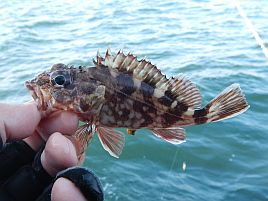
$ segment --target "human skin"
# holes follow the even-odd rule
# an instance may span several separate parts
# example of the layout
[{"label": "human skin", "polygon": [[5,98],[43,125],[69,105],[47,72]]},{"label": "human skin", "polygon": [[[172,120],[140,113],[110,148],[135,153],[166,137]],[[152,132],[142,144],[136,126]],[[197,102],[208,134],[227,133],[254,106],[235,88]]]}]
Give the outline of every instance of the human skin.
[{"label": "human skin", "polygon": [[[74,133],[78,126],[78,117],[73,113],[62,111],[64,112],[58,112],[45,118],[41,119],[41,114],[37,108],[37,106],[33,101],[28,103],[20,104],[10,104],[0,103],[0,133],[3,143],[16,139],[23,139],[30,147],[36,151],[46,142],[45,148],[41,156],[41,162],[45,170],[53,177],[60,171],[73,166],[78,165],[78,161],[76,151],[76,149],[71,136]],[[70,181],[64,178],[60,178],[53,185],[51,197],[52,201],[68,201],[70,200],[85,201],[86,199],[75,185]]]}]

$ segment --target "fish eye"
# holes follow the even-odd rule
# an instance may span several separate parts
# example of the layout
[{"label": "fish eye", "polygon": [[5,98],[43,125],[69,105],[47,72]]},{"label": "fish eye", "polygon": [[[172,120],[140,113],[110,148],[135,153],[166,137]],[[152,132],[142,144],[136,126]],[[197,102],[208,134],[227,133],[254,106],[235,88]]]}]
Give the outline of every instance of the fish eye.
[{"label": "fish eye", "polygon": [[55,71],[50,74],[50,79],[52,83],[55,87],[64,87],[70,85],[72,83],[72,79],[69,72],[68,71],[64,71],[58,70],[59,71]]},{"label": "fish eye", "polygon": [[63,75],[59,75],[55,77],[54,80],[57,85],[61,86],[65,84],[66,80],[64,76]]}]

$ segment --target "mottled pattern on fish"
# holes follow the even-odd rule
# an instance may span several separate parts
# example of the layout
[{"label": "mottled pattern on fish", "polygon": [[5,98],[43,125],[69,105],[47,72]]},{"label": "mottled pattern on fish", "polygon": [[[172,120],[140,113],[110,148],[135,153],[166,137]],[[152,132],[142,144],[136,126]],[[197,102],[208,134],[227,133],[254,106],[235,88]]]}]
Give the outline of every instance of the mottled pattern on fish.
[{"label": "mottled pattern on fish", "polygon": [[[105,68],[98,70],[95,76],[97,79],[99,72],[101,75],[105,74],[109,79],[102,80],[105,86],[106,86],[105,101],[100,112],[100,118],[99,120],[100,124],[111,127],[126,127],[136,129],[144,127],[153,128],[163,128],[171,126],[181,118],[184,111],[187,111],[188,105],[178,102],[175,97],[157,89],[155,87],[133,77],[129,74],[121,72],[110,72]],[[172,103],[176,106],[171,107]]]},{"label": "mottled pattern on fish", "polygon": [[[220,120],[234,116],[246,110],[248,105],[242,93],[238,84],[231,85],[203,108],[201,108],[201,96],[199,90],[191,81],[181,74],[176,77],[168,78],[160,72],[158,68],[146,60],[139,60],[131,54],[126,55],[120,50],[114,57],[108,49],[104,58],[97,54],[97,58],[94,61],[95,67],[88,68],[79,66],[81,67],[76,68],[62,64],[53,65],[52,69],[48,72],[42,73],[35,79],[26,83],[26,85],[31,91],[34,98],[39,104],[39,108],[46,114],[56,110],[69,110],[77,113],[82,121],[88,122],[88,125],[94,125],[104,147],[112,156],[117,156],[121,153],[124,143],[123,134],[110,128],[123,127],[128,128],[131,133],[140,128],[148,128],[152,130],[155,135],[165,140],[175,144],[179,144],[185,140],[184,129],[179,127],[197,124],[201,124]],[[81,128],[77,134],[85,136],[86,130]]]}]

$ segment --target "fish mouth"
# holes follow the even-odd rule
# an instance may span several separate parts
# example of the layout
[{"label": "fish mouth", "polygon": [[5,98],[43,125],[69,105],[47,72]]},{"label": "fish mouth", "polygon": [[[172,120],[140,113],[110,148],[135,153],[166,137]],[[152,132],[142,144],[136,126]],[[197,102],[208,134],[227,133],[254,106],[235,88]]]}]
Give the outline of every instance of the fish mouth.
[{"label": "fish mouth", "polygon": [[37,102],[38,106],[38,109],[44,111],[47,109],[47,105],[45,100],[44,99],[44,93],[43,95],[42,91],[38,85],[37,85],[33,82],[34,80],[30,81],[26,81],[25,83],[26,88],[27,87],[31,94],[35,102]]}]

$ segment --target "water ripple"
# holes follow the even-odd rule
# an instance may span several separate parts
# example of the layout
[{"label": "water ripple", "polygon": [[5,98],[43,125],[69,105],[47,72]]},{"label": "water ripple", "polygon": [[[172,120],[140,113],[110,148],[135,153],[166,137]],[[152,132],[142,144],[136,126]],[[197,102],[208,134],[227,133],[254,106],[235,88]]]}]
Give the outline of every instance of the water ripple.
[{"label": "water ripple", "polygon": [[[126,52],[132,52],[140,58],[147,57],[168,76],[184,73],[193,80],[201,91],[204,105],[226,87],[234,82],[240,84],[251,106],[250,110],[239,117],[215,124],[187,128],[187,142],[179,146],[168,144],[156,138],[147,130],[139,130],[135,136],[126,136],[126,146],[121,158],[117,160],[110,157],[101,147],[100,143],[95,139],[88,150],[85,166],[92,168],[101,178],[106,195],[106,200],[183,200],[187,201],[200,200],[267,200],[267,192],[268,160],[267,156],[268,148],[267,104],[268,100],[267,61],[230,0],[180,1],[152,1],[138,0],[128,1],[118,0],[92,1],[61,1],[24,1],[12,0],[0,2],[0,51],[0,92],[1,102],[22,102],[32,99],[23,85],[24,81],[32,78],[36,74],[49,68],[52,64],[60,62],[78,65],[92,65],[92,60],[98,48],[103,55],[109,46],[116,52],[121,48]],[[244,0],[241,4],[264,41],[268,42],[267,31],[268,1]],[[181,169],[184,163],[188,165],[186,170]]]}]

